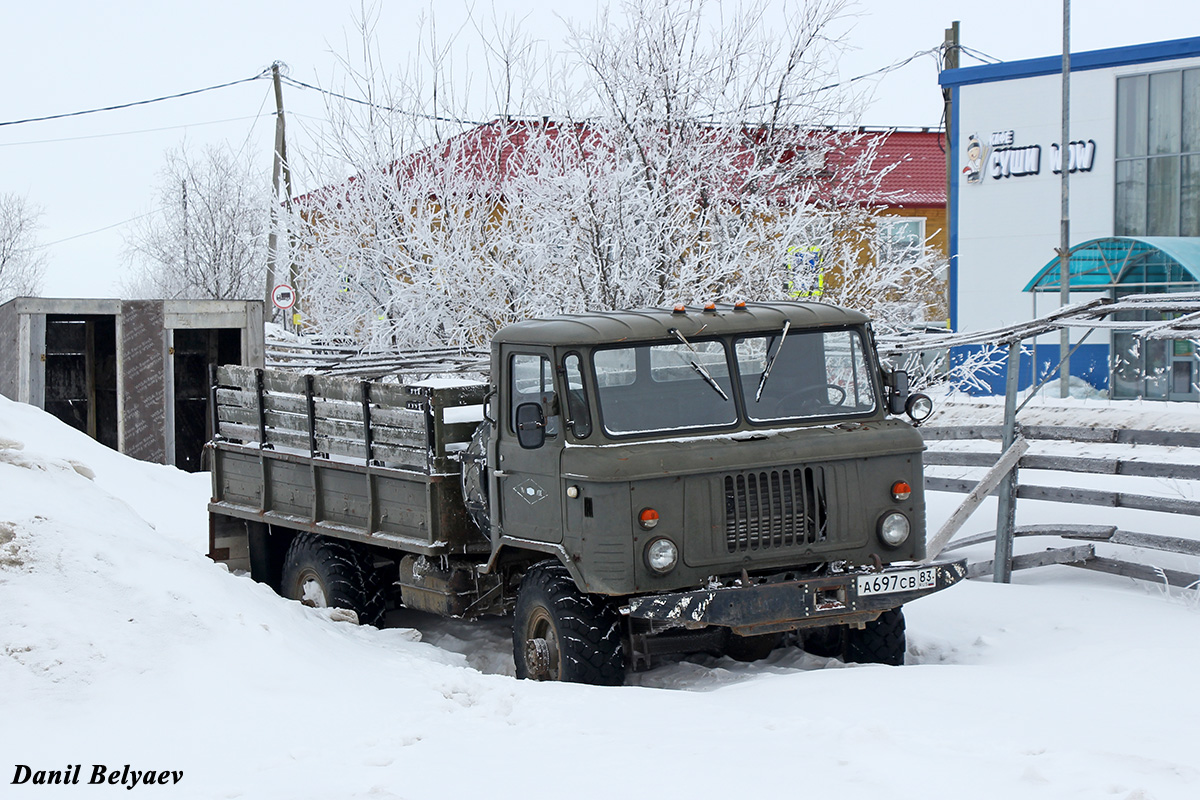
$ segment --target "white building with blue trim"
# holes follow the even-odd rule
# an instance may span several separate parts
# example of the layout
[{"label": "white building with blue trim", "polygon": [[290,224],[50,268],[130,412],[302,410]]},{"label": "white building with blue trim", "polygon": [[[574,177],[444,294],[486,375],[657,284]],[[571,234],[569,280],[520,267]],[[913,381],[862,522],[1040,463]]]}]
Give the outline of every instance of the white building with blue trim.
[{"label": "white building with blue trim", "polygon": [[[1200,291],[1200,41],[1199,37],[1071,54],[1070,141],[1067,160],[1070,171],[1070,301],[1138,293]],[[1059,262],[1061,203],[1061,56],[943,71],[939,81],[950,94],[949,140],[950,322],[955,331],[983,330],[1020,322],[1056,308],[1060,303]],[[1098,331],[1077,348],[1070,372],[1117,398],[1200,400],[1200,365],[1194,340],[1140,341],[1128,334],[1112,333],[1105,342]],[[1022,357],[1022,386],[1028,386],[1036,362],[1039,378],[1059,363],[1059,343],[1056,337],[1037,342],[1036,352]]]}]

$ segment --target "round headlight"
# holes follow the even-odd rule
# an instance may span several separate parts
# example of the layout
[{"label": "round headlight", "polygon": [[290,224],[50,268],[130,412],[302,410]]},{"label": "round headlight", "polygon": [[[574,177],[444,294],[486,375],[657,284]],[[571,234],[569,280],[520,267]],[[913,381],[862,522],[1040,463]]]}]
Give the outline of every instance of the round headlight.
[{"label": "round headlight", "polygon": [[669,572],[675,567],[678,561],[678,548],[670,539],[659,538],[652,541],[646,548],[645,555],[647,565],[655,572],[662,574]]},{"label": "round headlight", "polygon": [[906,403],[906,414],[915,422],[922,422],[928,418],[932,413],[933,409],[933,401],[926,395],[917,393],[910,396]]},{"label": "round headlight", "polygon": [[898,547],[906,541],[910,532],[910,525],[907,517],[898,512],[891,512],[882,518],[879,527],[879,537],[884,544],[890,547]]}]

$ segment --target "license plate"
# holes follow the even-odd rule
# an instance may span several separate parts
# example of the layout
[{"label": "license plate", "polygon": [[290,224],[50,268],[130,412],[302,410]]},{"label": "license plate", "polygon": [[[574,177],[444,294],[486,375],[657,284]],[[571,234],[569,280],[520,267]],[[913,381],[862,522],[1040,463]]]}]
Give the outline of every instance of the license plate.
[{"label": "license plate", "polygon": [[857,577],[857,592],[861,596],[913,591],[936,588],[936,568],[898,571]]}]

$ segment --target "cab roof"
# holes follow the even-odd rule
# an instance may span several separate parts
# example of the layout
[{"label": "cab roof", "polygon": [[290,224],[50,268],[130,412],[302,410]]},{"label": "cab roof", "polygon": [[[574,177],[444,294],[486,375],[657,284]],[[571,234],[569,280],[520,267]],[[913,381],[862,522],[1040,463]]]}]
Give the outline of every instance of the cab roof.
[{"label": "cab roof", "polygon": [[785,321],[790,321],[793,330],[858,325],[868,322],[869,318],[862,313],[822,303],[781,301],[739,305],[719,304],[711,308],[687,307],[682,311],[657,308],[561,315],[519,322],[502,328],[494,337],[493,342],[564,346],[580,346],[630,341],[648,341],[675,338],[672,331],[677,330],[686,337],[780,330]]}]

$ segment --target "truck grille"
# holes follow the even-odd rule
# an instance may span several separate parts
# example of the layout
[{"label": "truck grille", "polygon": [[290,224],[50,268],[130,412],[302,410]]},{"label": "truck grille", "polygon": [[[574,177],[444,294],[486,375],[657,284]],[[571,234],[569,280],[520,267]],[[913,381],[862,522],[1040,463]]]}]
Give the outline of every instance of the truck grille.
[{"label": "truck grille", "polygon": [[825,471],[822,467],[795,467],[797,468],[750,472],[724,476],[726,516],[726,543],[728,552],[768,549],[823,542],[827,534],[827,517]]}]

